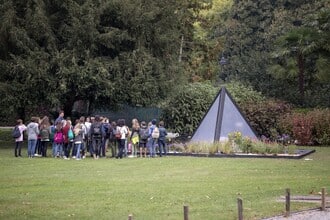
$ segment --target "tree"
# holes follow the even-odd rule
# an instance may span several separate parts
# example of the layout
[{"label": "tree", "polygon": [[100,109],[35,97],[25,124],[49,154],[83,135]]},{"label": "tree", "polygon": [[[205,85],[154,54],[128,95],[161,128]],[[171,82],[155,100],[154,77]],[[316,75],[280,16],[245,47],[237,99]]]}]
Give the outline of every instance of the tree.
[{"label": "tree", "polygon": [[[317,46],[317,33],[312,30],[308,28],[300,28],[291,31],[279,38],[277,51],[272,54],[276,58],[283,58],[279,61],[283,64],[282,66],[278,65],[273,68],[275,75],[280,73],[289,75],[292,77],[298,77],[299,90],[300,96],[300,104],[304,106],[305,100],[305,76],[306,56],[310,55],[314,51]],[[280,68],[284,68],[282,70],[278,71]],[[288,71],[285,70],[288,69]]]},{"label": "tree", "polygon": [[[75,102],[81,100],[88,103],[89,109],[98,106],[114,106],[120,103],[126,103],[132,105],[156,105],[167,97],[172,88],[180,83],[184,75],[178,60],[180,40],[183,33],[189,33],[189,13],[178,13],[179,9],[185,11],[187,7],[194,8],[193,1],[178,2],[173,0],[159,1],[144,0],[132,1],[107,0],[103,1],[93,0],[77,0],[61,1],[49,0],[23,1],[9,0],[0,5],[0,20],[2,24],[0,31],[0,69],[3,73],[0,77],[0,91],[4,93],[5,98],[1,100],[1,110],[5,116],[10,108],[12,114],[19,111],[19,117],[23,117],[30,112],[41,114],[36,112],[36,106],[41,106],[49,111],[53,111],[59,108],[64,108],[66,114],[70,115]],[[12,94],[20,94],[19,98]]]}]

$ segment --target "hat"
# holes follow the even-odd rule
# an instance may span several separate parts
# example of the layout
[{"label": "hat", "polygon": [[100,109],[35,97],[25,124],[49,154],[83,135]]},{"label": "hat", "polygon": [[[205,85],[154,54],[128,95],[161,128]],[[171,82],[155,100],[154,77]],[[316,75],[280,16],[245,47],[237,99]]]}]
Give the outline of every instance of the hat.
[{"label": "hat", "polygon": [[157,119],[153,119],[152,122],[153,125],[155,125],[157,121],[155,120]]}]

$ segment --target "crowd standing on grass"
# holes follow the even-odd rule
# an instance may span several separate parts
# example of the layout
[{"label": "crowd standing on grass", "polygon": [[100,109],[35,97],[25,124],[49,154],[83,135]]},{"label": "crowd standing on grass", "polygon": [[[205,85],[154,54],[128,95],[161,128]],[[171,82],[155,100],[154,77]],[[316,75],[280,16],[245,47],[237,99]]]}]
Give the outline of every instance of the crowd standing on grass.
[{"label": "crowd standing on grass", "polygon": [[[132,119],[132,127],[127,126],[125,119],[111,120],[105,117],[98,116],[92,117],[81,117],[73,123],[70,118],[65,118],[64,111],[60,111],[58,117],[53,122],[46,116],[42,118],[36,117],[32,117],[27,126],[25,126],[22,120],[18,119],[12,135],[15,140],[15,147],[14,149],[15,157],[22,157],[22,149],[24,132],[26,132],[28,145],[27,154],[28,158],[41,157],[47,157],[82,160],[89,156],[94,159],[105,158],[112,158],[121,159],[125,157],[137,157],[144,158],[148,157],[153,158],[157,156],[157,149],[160,157],[167,156],[167,150],[166,139],[167,131],[162,120],[158,124],[155,118],[147,124],[144,120],[140,123],[137,118]],[[51,154],[47,150],[51,146]]]}]

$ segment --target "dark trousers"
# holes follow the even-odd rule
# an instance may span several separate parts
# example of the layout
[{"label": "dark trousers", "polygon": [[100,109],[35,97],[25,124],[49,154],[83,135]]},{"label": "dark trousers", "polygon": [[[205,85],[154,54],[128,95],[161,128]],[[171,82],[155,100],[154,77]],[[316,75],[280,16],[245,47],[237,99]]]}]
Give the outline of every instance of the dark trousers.
[{"label": "dark trousers", "polygon": [[123,156],[124,151],[125,147],[125,139],[119,139],[118,142],[118,153],[116,157],[117,158],[122,158]]},{"label": "dark trousers", "polygon": [[92,140],[92,144],[93,154],[97,155],[95,156],[100,156],[100,151],[102,143],[102,139],[100,138],[93,138]]},{"label": "dark trousers", "polygon": [[73,144],[73,142],[69,141],[69,142],[64,144],[64,150],[63,148],[64,152],[64,154],[67,158],[71,155],[70,154]]},{"label": "dark trousers", "polygon": [[109,145],[111,153],[111,157],[115,157],[117,154],[117,149],[118,141],[116,140],[109,140]]},{"label": "dark trousers", "polygon": [[43,157],[47,157],[47,149],[48,141],[41,141],[40,146],[41,144],[41,156]]},{"label": "dark trousers", "polygon": [[165,140],[158,139],[159,154],[161,158],[162,154],[163,151],[165,156],[167,155],[167,152]]},{"label": "dark trousers", "polygon": [[15,157],[20,156],[21,156],[21,149],[23,141],[17,141],[15,144]]},{"label": "dark trousers", "polygon": [[39,139],[37,139],[35,151],[34,153],[36,153],[40,155],[41,155],[42,151],[41,144],[41,140]]}]

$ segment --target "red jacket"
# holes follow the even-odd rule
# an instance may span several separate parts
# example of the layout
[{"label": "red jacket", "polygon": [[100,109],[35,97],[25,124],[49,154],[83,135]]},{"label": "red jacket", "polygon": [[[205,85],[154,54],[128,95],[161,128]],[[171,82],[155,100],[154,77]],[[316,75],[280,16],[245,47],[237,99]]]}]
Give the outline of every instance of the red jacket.
[{"label": "red jacket", "polygon": [[71,126],[67,124],[65,127],[64,126],[62,130],[63,130],[64,143],[69,143],[68,136],[68,132],[70,128],[71,130]]}]

